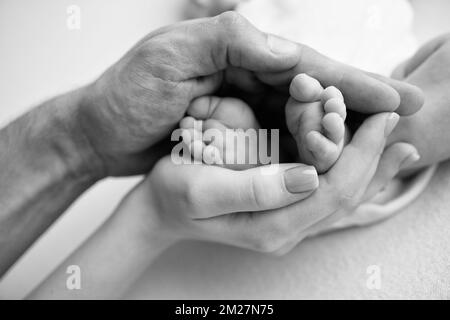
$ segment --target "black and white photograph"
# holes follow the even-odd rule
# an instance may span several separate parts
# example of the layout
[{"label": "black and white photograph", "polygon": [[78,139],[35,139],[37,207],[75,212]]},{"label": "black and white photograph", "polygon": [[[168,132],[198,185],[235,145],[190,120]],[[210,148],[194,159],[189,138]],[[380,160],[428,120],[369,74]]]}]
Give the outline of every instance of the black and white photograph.
[{"label": "black and white photograph", "polygon": [[450,0],[0,0],[0,300],[153,300],[170,302],[160,319],[192,319],[234,316],[241,319],[274,317],[286,311],[279,302],[297,300],[450,300],[450,139]]}]

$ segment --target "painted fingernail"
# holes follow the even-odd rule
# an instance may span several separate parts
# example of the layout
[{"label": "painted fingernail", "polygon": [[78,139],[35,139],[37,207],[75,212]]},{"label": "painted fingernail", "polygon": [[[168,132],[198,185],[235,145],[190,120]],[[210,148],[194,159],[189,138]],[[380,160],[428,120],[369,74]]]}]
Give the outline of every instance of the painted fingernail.
[{"label": "painted fingernail", "polygon": [[407,157],[406,158],[401,164],[400,167],[400,169],[404,169],[408,168],[415,163],[420,159],[420,155],[415,151]]},{"label": "painted fingernail", "polygon": [[317,172],[314,167],[302,165],[286,170],[284,174],[285,185],[289,192],[294,193],[300,193],[312,191],[318,187],[319,183]]},{"label": "painted fingernail", "polygon": [[297,44],[291,41],[279,37],[271,34],[269,34],[268,37],[268,43],[269,47],[272,51],[273,52],[277,54],[287,55],[291,55],[296,53],[298,49]]},{"label": "painted fingernail", "polygon": [[388,137],[393,131],[398,123],[400,118],[398,114],[396,113],[391,113],[388,117],[386,122],[385,131],[385,137]]}]

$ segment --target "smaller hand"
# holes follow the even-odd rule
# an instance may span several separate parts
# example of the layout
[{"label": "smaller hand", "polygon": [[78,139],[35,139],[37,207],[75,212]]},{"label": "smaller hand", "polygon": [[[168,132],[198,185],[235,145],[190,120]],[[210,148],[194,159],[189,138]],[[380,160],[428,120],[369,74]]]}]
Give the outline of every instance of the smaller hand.
[{"label": "smaller hand", "polygon": [[[140,205],[143,215],[147,214],[153,224],[157,221],[158,229],[168,237],[174,239],[194,239],[218,242],[254,250],[282,254],[288,251],[304,238],[358,206],[364,199],[365,193],[376,192],[382,188],[396,175],[403,162],[412,154],[417,152],[413,146],[405,144],[392,146],[382,155],[385,145],[386,138],[393,130],[398,120],[398,115],[391,113],[382,113],[369,117],[355,134],[350,144],[345,147],[342,156],[331,170],[319,178],[312,167],[296,164],[282,164],[273,175],[261,175],[261,167],[240,171],[205,165],[174,165],[168,156],[159,161],[149,176],[135,191],[134,201]],[[388,170],[382,163],[389,163]]]}]

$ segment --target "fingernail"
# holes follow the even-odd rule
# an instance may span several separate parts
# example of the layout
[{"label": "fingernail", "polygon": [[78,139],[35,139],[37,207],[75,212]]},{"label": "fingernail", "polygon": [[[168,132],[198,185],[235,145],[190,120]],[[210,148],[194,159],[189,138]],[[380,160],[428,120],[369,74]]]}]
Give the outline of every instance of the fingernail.
[{"label": "fingernail", "polygon": [[315,168],[311,166],[306,166],[302,165],[286,170],[284,174],[284,178],[286,187],[290,193],[301,193],[315,190],[318,186],[319,182],[317,172]]},{"label": "fingernail", "polygon": [[417,162],[420,158],[420,155],[416,152],[414,152],[410,155],[401,163],[400,168],[401,169],[405,169],[409,167],[413,164]]},{"label": "fingernail", "polygon": [[388,117],[386,122],[385,131],[385,137],[388,137],[393,131],[398,123],[400,118],[398,114],[396,113],[391,113]]},{"label": "fingernail", "polygon": [[286,39],[281,38],[277,36],[269,34],[268,37],[268,43],[269,47],[272,51],[273,52],[277,54],[287,55],[291,55],[296,53],[298,48],[297,49],[297,44],[293,42]]}]

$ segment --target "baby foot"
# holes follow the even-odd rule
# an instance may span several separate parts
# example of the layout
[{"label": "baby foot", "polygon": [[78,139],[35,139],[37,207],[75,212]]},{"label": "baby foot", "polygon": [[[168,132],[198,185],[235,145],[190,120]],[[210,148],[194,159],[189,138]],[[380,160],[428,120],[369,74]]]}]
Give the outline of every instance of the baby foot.
[{"label": "baby foot", "polygon": [[204,96],[193,101],[187,111],[187,116],[180,121],[180,126],[183,130],[182,139],[187,145],[192,157],[197,161],[201,161],[207,164],[213,164],[222,166],[236,170],[244,170],[258,165],[258,136],[256,130],[254,137],[246,134],[248,129],[258,129],[259,125],[250,107],[240,100],[232,98],[222,98],[210,96]]},{"label": "baby foot", "polygon": [[344,124],[346,116],[346,108],[342,94],[336,87],[328,87],[325,90],[317,80],[305,74],[299,74],[292,81],[290,87],[290,93],[291,97],[286,106],[286,117],[288,129],[294,137],[296,141],[299,153],[300,161],[307,164],[314,165],[319,173],[323,173],[329,170],[338,159],[343,149],[346,133],[346,128]]}]

